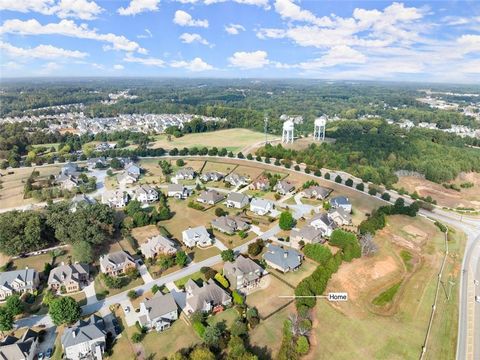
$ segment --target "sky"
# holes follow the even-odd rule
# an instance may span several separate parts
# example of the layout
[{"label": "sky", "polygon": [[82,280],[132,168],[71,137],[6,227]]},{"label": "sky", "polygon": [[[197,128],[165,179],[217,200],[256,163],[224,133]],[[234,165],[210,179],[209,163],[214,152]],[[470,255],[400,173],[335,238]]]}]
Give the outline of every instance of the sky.
[{"label": "sky", "polygon": [[0,77],[83,76],[208,77],[239,78],[308,78],[342,80],[370,80],[467,83],[480,84],[480,0],[462,1],[416,1],[394,2],[388,1],[302,0],[19,0],[0,0]]}]

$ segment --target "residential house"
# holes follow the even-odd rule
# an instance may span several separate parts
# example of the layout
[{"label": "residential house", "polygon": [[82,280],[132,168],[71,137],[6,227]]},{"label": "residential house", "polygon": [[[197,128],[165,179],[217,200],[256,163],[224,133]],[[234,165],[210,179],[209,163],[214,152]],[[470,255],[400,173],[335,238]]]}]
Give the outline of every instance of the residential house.
[{"label": "residential house", "polygon": [[302,254],[297,251],[293,249],[287,248],[283,248],[279,246],[271,244],[267,244],[267,250],[263,256],[264,259],[269,266],[285,273],[289,271],[294,271],[298,269],[301,265],[303,258]]},{"label": "residential house", "polygon": [[105,351],[106,337],[105,324],[103,318],[96,315],[92,315],[88,320],[80,320],[74,325],[72,327],[66,328],[61,338],[61,342],[64,354],[64,358],[70,360],[83,360],[87,359],[92,360],[101,360]]},{"label": "residential house", "polygon": [[312,226],[321,231],[323,236],[329,237],[335,228],[336,226],[335,222],[325,213],[318,213],[320,214],[315,214],[308,222],[309,225]]},{"label": "residential house", "polygon": [[39,341],[39,334],[31,329],[27,329],[20,339],[16,338],[18,337],[7,335],[0,343],[0,359],[5,360],[33,360],[37,352]]},{"label": "residential house", "polygon": [[345,211],[343,207],[336,207],[338,208],[334,208],[330,209],[328,215],[331,220],[338,226],[347,226],[352,225],[352,217],[350,212]]},{"label": "residential house", "polygon": [[210,279],[200,287],[191,279],[189,279],[185,286],[186,296],[186,304],[184,310],[186,314],[190,315],[197,311],[208,312],[216,312],[231,304],[231,296],[212,279]]},{"label": "residential house", "polygon": [[352,209],[352,205],[350,201],[347,197],[343,196],[339,196],[331,199],[330,198],[330,203],[331,207],[335,209],[337,208],[341,208],[345,211],[349,213],[351,213]]},{"label": "residential house", "polygon": [[168,184],[167,192],[167,196],[169,197],[173,197],[177,199],[186,199],[189,195],[190,197],[190,189],[181,184]]},{"label": "residential house", "polygon": [[196,174],[196,173],[193,168],[189,167],[185,167],[178,170],[175,176],[176,179],[179,180],[192,180],[195,178]]},{"label": "residential house", "polygon": [[224,174],[214,171],[210,172],[208,172],[201,174],[200,179],[204,182],[215,181],[219,181],[223,179],[224,178]]},{"label": "residential house", "polygon": [[322,200],[326,199],[333,190],[328,188],[317,185],[315,185],[307,188],[301,191],[300,194],[304,197],[308,198],[312,198],[320,200]]},{"label": "residential house", "polygon": [[98,168],[106,168],[108,165],[107,161],[105,157],[97,157],[95,158],[91,158],[87,160],[87,166],[89,170],[92,170]]},{"label": "residential house", "polygon": [[197,199],[198,202],[206,204],[213,205],[225,199],[225,195],[217,191],[218,190],[208,189],[210,190],[205,190],[201,192],[200,196]]},{"label": "residential house", "polygon": [[132,162],[130,162],[124,168],[127,173],[137,177],[137,178],[140,176],[141,172],[141,168]]},{"label": "residential house", "polygon": [[144,326],[148,329],[154,329],[158,331],[162,331],[170,327],[173,322],[178,319],[178,308],[172,293],[164,294],[159,290],[151,299],[147,299],[140,303],[138,317],[140,325]]},{"label": "residential house", "polygon": [[247,178],[236,173],[230,173],[225,177],[224,181],[235,187],[239,186],[246,185],[250,182],[249,181]]},{"label": "residential house", "polygon": [[243,290],[241,289],[248,290],[258,287],[261,282],[262,277],[268,273],[259,265],[251,259],[242,255],[239,255],[234,262],[225,262],[223,269],[223,274],[228,280],[232,289]]},{"label": "residential house", "polygon": [[0,301],[4,300],[9,296],[15,294],[32,293],[38,288],[39,284],[39,275],[35,269],[24,268],[26,269],[10,271],[0,273]]},{"label": "residential house", "polygon": [[250,227],[249,223],[245,220],[238,216],[222,216],[215,219],[211,222],[213,228],[225,233],[231,235],[238,231],[244,230],[248,230]]},{"label": "residential house", "polygon": [[75,175],[71,174],[61,174],[57,176],[55,180],[56,184],[59,184],[62,189],[71,191],[72,190],[78,187],[80,183],[80,179]]},{"label": "residential house", "polygon": [[89,205],[93,205],[97,203],[97,201],[93,198],[86,196],[88,195],[83,194],[79,194],[75,196],[74,196],[71,201],[70,210],[72,212],[76,212],[79,207]]},{"label": "residential house", "polygon": [[209,233],[204,226],[197,226],[199,227],[192,228],[182,231],[182,238],[183,242],[187,247],[192,248],[196,246],[205,247],[212,245],[212,240]]},{"label": "residential house", "polygon": [[306,225],[299,229],[295,228],[291,230],[290,238],[290,242],[293,248],[301,248],[300,242],[303,241],[303,244],[322,243],[326,241],[323,235],[323,231],[314,227],[310,225]]},{"label": "residential house", "polygon": [[126,171],[123,171],[118,174],[117,174],[116,178],[118,183],[123,186],[128,185],[134,184],[138,179],[138,175],[133,174]]},{"label": "residential house", "polygon": [[250,186],[251,189],[256,190],[265,191],[269,190],[270,186],[270,182],[268,178],[265,176],[261,176],[254,180]]},{"label": "residential house", "polygon": [[278,181],[275,187],[275,189],[277,192],[277,193],[281,195],[285,195],[291,192],[295,189],[295,186],[290,182],[286,180],[281,180],[279,181]]},{"label": "residential house", "polygon": [[161,235],[157,235],[153,237],[150,237],[147,241],[140,245],[140,249],[145,258],[154,258],[160,254],[170,255],[174,255],[177,251],[175,244],[173,241]]},{"label": "residential house", "polygon": [[112,276],[117,276],[123,274],[125,274],[128,269],[137,267],[134,259],[126,252],[121,250],[119,251],[100,256],[100,269],[102,273]]},{"label": "residential house", "polygon": [[249,197],[246,195],[242,193],[234,192],[230,192],[227,197],[226,202],[227,207],[235,208],[239,209],[243,208],[249,204]]},{"label": "residential house", "polygon": [[250,203],[250,211],[254,212],[255,214],[263,216],[267,214],[273,210],[274,209],[274,205],[273,201],[268,200],[260,198],[253,198]]},{"label": "residential house", "polygon": [[64,175],[78,175],[78,169],[79,171],[77,164],[69,162],[63,166],[62,165],[61,171],[60,173]]},{"label": "residential house", "polygon": [[141,202],[142,203],[147,204],[158,200],[159,196],[158,192],[152,187],[148,185],[140,185],[139,187],[135,189],[134,193],[133,198],[134,199]]},{"label": "residential house", "polygon": [[102,142],[97,145],[95,149],[97,151],[106,151],[111,149],[115,149],[116,145],[117,144],[113,143]]},{"label": "residential house", "polygon": [[68,265],[62,264],[58,266],[51,270],[49,275],[48,282],[48,287],[54,291],[63,290],[67,293],[80,291],[82,287],[88,285],[89,272],[89,268],[88,264],[83,264],[79,263]]},{"label": "residential house", "polygon": [[102,195],[102,203],[108,205],[113,208],[120,208],[125,207],[128,203],[129,199],[128,195],[125,191],[119,190],[114,190],[112,191],[105,191]]}]

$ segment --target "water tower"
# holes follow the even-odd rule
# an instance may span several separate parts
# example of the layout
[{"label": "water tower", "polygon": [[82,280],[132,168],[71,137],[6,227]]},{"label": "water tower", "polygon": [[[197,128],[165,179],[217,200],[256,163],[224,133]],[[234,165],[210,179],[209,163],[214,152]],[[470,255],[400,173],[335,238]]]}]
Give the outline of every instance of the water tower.
[{"label": "water tower", "polygon": [[294,139],[294,123],[292,120],[288,120],[284,122],[283,127],[282,139],[282,143],[293,143]]},{"label": "water tower", "polygon": [[314,120],[314,140],[322,141],[325,139],[325,135],[326,121],[327,121],[326,116],[322,116]]}]

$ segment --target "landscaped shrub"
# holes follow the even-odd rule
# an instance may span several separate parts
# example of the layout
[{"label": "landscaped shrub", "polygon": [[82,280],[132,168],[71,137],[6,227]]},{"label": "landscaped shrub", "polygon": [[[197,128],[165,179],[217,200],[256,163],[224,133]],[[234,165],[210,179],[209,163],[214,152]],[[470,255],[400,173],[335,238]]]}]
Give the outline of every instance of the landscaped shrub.
[{"label": "landscaped shrub", "polygon": [[219,273],[217,273],[214,277],[215,280],[226,289],[229,287],[229,283],[227,279],[221,274]]},{"label": "landscaped shrub", "polygon": [[304,254],[309,258],[310,258],[323,265],[325,265],[329,259],[333,257],[332,253],[329,248],[323,245],[319,244],[306,244],[304,248],[303,249]]}]

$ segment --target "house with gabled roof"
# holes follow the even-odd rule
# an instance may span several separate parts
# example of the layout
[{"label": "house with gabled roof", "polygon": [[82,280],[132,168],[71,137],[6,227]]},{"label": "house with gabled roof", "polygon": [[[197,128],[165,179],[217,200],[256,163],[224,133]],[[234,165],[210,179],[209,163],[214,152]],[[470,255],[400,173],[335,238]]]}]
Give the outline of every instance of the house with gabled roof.
[{"label": "house with gabled roof", "polygon": [[336,226],[335,222],[330,218],[328,214],[324,213],[317,213],[319,214],[315,214],[308,222],[308,225],[312,226],[321,231],[323,235],[327,237],[331,236],[332,233]]},{"label": "house with gabled roof", "polygon": [[213,228],[230,235],[234,234],[235,232],[243,230],[244,231],[250,229],[250,224],[244,219],[239,216],[222,216],[215,219],[213,219],[211,223]]},{"label": "house with gabled roof", "polygon": [[192,180],[196,177],[196,173],[192,167],[185,167],[180,169],[176,172],[175,177],[178,180]]},{"label": "house with gabled roof", "polygon": [[69,360],[83,360],[87,359],[92,360],[101,360],[105,351],[106,339],[107,334],[105,330],[105,324],[103,318],[96,315],[92,315],[88,320],[80,320],[71,327],[66,328],[61,338],[61,342],[65,358]]},{"label": "house with gabled roof", "polygon": [[226,202],[226,206],[229,207],[234,208],[241,209],[245,207],[249,204],[249,197],[246,195],[242,193],[236,192],[230,192],[227,196]]},{"label": "house with gabled roof", "polygon": [[261,282],[262,279],[267,273],[261,266],[251,259],[240,254],[233,262],[225,262],[223,269],[223,274],[228,280],[232,288],[238,290],[250,290],[257,287]]},{"label": "house with gabled roof", "polygon": [[231,296],[212,279],[210,279],[201,286],[200,286],[191,279],[189,279],[185,286],[186,296],[186,304],[184,310],[187,315],[190,315],[197,311],[208,312],[216,312],[231,304]]},{"label": "house with gabled roof", "polygon": [[134,199],[144,204],[146,204],[157,201],[159,197],[158,191],[149,185],[144,184],[135,189],[133,195],[133,199]]},{"label": "house with gabled roof", "polygon": [[273,268],[285,273],[290,271],[294,271],[298,269],[301,265],[303,259],[303,255],[297,251],[293,249],[289,248],[283,248],[279,246],[272,244],[267,244],[267,251],[262,255],[267,264]]},{"label": "house with gabled roof", "polygon": [[187,247],[192,248],[196,246],[205,247],[212,245],[212,240],[210,235],[204,226],[199,226],[182,231],[182,241]]},{"label": "house with gabled roof", "polygon": [[123,274],[125,274],[128,269],[136,267],[136,264],[132,256],[126,252],[122,250],[118,251],[107,254],[100,256],[100,269],[102,273],[112,276],[117,276]]},{"label": "house with gabled roof", "polygon": [[333,190],[328,188],[317,185],[313,185],[301,191],[300,194],[304,197],[308,198],[312,198],[320,200],[323,200],[327,198]]},{"label": "house with gabled roof", "polygon": [[223,179],[224,178],[224,174],[214,171],[210,171],[212,172],[206,172],[201,174],[200,177],[201,181],[205,182],[214,181],[219,181]]},{"label": "house with gabled roof", "polygon": [[295,186],[290,182],[286,180],[279,180],[275,186],[275,189],[279,195],[285,195],[291,192],[295,189]]},{"label": "house with gabled roof", "polygon": [[210,189],[209,190],[205,190],[201,192],[201,193],[197,199],[198,202],[210,205],[213,205],[225,199],[225,195],[216,190]]},{"label": "house with gabled roof", "polygon": [[253,184],[250,184],[250,188],[254,190],[267,191],[270,187],[270,183],[269,179],[265,176],[260,176],[251,183]]},{"label": "house with gabled roof", "polygon": [[253,198],[250,203],[250,211],[254,212],[255,214],[263,216],[267,214],[273,210],[274,208],[274,202],[266,199],[258,198]]},{"label": "house with gabled roof", "polygon": [[232,186],[235,187],[245,185],[247,185],[249,182],[248,178],[247,178],[236,173],[233,172],[229,174],[224,178],[224,181],[228,183]]},{"label": "house with gabled roof", "polygon": [[331,220],[338,226],[345,226],[352,225],[352,217],[350,213],[351,212],[344,211],[346,210],[342,207],[336,207],[338,208],[333,208],[329,210],[328,215]]},{"label": "house with gabled roof", "polygon": [[138,317],[140,325],[144,326],[148,329],[154,329],[158,331],[162,331],[170,327],[173,322],[178,319],[178,308],[172,293],[164,294],[159,290],[151,299],[147,299],[140,303]]},{"label": "house with gabled roof", "polygon": [[134,183],[138,180],[139,175],[134,174],[126,171],[123,171],[116,175],[117,182],[121,185],[125,186],[126,185],[130,185]]},{"label": "house with gabled roof", "polygon": [[66,264],[62,263],[62,264],[52,269],[50,272],[48,280],[48,287],[54,291],[58,291],[64,288],[66,293],[81,291],[82,287],[88,285],[89,272],[89,268],[88,264],[83,264],[79,263],[73,264]]},{"label": "house with gabled roof", "polygon": [[102,203],[108,205],[113,208],[120,208],[124,207],[128,204],[129,198],[128,193],[122,190],[113,190],[111,191],[105,191],[102,195]]},{"label": "house with gabled roof", "polygon": [[154,258],[160,254],[170,255],[174,255],[177,251],[175,244],[173,241],[161,235],[155,235],[157,236],[150,237],[147,241],[140,245],[140,249],[145,258]]},{"label": "house with gabled roof", "polygon": [[33,360],[37,352],[39,341],[39,334],[33,330],[27,329],[20,339],[14,336],[7,335],[0,343],[0,359],[5,360]]},{"label": "house with gabled roof", "polygon": [[4,300],[9,296],[15,294],[32,293],[38,288],[39,284],[39,275],[37,271],[33,269],[25,268],[25,269],[9,271],[4,272],[0,273],[0,301]]},{"label": "house with gabled roof", "polygon": [[318,229],[310,225],[306,225],[301,228],[295,228],[291,230],[290,237],[290,242],[293,247],[297,249],[301,247],[300,242],[303,242],[303,244],[324,243],[327,240],[323,237],[324,233],[322,230]]},{"label": "house with gabled roof", "polygon": [[189,189],[185,186],[181,184],[168,184],[167,191],[167,196],[169,197],[173,197],[177,199],[186,199],[189,195],[190,197],[191,190]]},{"label": "house with gabled roof", "polygon": [[342,196],[338,196],[333,198],[331,198],[329,204],[330,202],[331,207],[335,209],[337,208],[341,208],[346,211],[346,212],[351,213],[352,209],[352,205],[348,197]]}]

